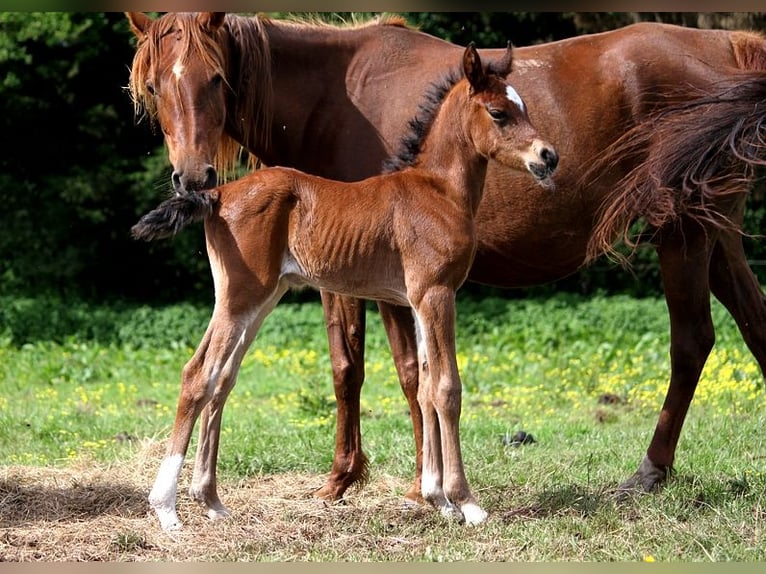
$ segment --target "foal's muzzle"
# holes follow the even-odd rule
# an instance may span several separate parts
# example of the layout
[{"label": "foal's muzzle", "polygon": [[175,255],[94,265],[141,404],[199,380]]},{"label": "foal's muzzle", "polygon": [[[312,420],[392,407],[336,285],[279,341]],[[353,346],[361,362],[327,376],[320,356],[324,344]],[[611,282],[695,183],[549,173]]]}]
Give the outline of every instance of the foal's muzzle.
[{"label": "foal's muzzle", "polygon": [[548,145],[542,145],[539,149],[537,156],[537,161],[528,163],[528,168],[535,178],[539,180],[545,180],[552,176],[558,166],[559,158],[557,153],[553,147]]}]

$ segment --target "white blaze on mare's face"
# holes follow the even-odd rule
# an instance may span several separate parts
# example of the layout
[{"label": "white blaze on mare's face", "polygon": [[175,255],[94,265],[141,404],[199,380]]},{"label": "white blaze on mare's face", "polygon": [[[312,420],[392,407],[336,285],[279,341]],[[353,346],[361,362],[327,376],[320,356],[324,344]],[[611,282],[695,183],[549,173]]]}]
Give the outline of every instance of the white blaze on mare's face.
[{"label": "white blaze on mare's face", "polygon": [[516,104],[521,110],[523,113],[525,110],[525,105],[522,99],[516,90],[512,86],[508,85],[506,87],[506,94],[508,99],[512,102]]},{"label": "white blaze on mare's face", "polygon": [[184,67],[180,60],[175,62],[173,66],[172,71],[176,78],[176,80],[180,80],[182,74],[184,69]]}]

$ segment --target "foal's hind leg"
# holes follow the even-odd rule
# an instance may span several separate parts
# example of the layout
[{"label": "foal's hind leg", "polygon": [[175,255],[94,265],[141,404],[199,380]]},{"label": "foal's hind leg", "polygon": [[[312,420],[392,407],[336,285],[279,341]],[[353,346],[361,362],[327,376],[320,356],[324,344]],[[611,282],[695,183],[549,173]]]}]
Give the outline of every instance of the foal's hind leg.
[{"label": "foal's hind leg", "polygon": [[254,337],[259,323],[254,322],[260,317],[254,314],[232,316],[225,310],[217,306],[203,339],[192,358],[183,369],[181,390],[178,402],[176,416],[165,457],[162,462],[149,497],[149,502],[157,514],[163,529],[168,530],[179,529],[181,525],[176,512],[176,497],[178,480],[194,426],[203,408],[207,405],[211,414],[201,432],[203,443],[200,448],[209,458],[199,464],[204,457],[199,454],[197,473],[194,479],[205,502],[212,501],[215,505],[213,516],[219,516],[226,513],[215,491],[215,464],[221,413],[225,401],[234,384],[242,358]]},{"label": "foal's hind leg", "polygon": [[663,233],[658,250],[670,322],[671,346],[670,350],[671,366],[670,382],[653,437],[640,467],[632,477],[620,486],[621,490],[639,488],[647,492],[655,490],[664,482],[672,468],[676,448],[685,418],[705,363],[713,345],[715,336],[710,309],[709,264],[714,232],[708,231],[693,223],[685,221],[682,228],[672,233]]},{"label": "foal's hind leg", "polygon": [[415,332],[412,310],[408,307],[397,306],[383,303],[379,303],[379,308],[386,332],[402,390],[408,403],[413,430],[416,458],[416,471],[413,483],[405,494],[405,500],[420,504],[424,502],[421,493],[423,426],[423,419],[418,399],[418,379],[419,375],[417,342]]}]

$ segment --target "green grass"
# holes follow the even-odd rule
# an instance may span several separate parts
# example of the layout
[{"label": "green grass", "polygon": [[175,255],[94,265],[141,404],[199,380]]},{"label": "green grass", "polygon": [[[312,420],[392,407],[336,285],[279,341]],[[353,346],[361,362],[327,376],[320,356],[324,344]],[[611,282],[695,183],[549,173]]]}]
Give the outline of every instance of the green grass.
[{"label": "green grass", "polygon": [[[634,472],[648,444],[665,391],[669,371],[667,318],[663,300],[620,297],[581,298],[563,295],[544,300],[459,299],[458,358],[464,383],[462,428],[463,454],[471,486],[494,518],[479,539],[456,525],[447,527],[443,543],[435,539],[418,559],[631,560],[765,560],[762,538],[766,487],[766,450],[763,381],[758,368],[724,309],[714,304],[717,339],[682,434],[677,455],[677,475],[659,497],[641,497],[624,509],[609,496],[609,490]],[[0,334],[0,462],[5,465],[68,466],[84,459],[118,464],[133,457],[141,439],[166,439],[172,424],[181,370],[205,328],[211,309],[184,304],[162,308],[68,304],[45,299],[7,299]],[[222,481],[292,472],[324,473],[330,470],[335,432],[334,400],[321,306],[317,303],[278,305],[245,359],[237,385],[225,408],[219,466]],[[366,381],[362,395],[363,440],[373,476],[411,477],[415,466],[410,422],[379,318],[374,310],[368,314]],[[506,438],[520,429],[533,434],[537,443],[520,447],[508,445]],[[307,559],[350,559],[321,548]],[[494,548],[491,540],[513,537],[514,550]],[[412,559],[408,556],[370,554],[352,559]],[[386,526],[384,516],[369,521],[370,535]],[[604,393],[618,396],[620,402],[603,405],[599,400]],[[438,515],[427,516],[425,524],[444,523]]]}]

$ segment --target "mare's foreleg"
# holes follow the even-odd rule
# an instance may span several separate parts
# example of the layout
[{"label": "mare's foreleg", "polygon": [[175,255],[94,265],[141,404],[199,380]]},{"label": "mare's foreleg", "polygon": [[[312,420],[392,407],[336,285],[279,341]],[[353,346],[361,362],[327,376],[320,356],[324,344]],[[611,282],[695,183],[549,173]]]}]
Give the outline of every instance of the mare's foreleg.
[{"label": "mare's foreleg", "polygon": [[340,499],[348,488],[355,483],[364,483],[367,479],[367,459],[362,450],[360,423],[360,398],[364,375],[365,305],[364,301],[323,291],[321,293],[327,331],[337,409],[335,452],[331,473],[324,486],[317,490],[313,495],[332,501]]},{"label": "mare's foreleg", "polygon": [[402,390],[408,403],[414,436],[416,469],[413,483],[405,494],[405,500],[421,504],[423,500],[421,493],[423,426],[423,419],[418,399],[418,379],[419,375],[417,342],[415,332],[412,310],[408,307],[397,306],[383,303],[379,303],[379,308],[386,332]]},{"label": "mare's foreleg", "polygon": [[424,498],[448,515],[456,513],[462,516],[467,524],[478,524],[486,520],[487,514],[478,504],[469,487],[465,474],[460,446],[459,422],[461,411],[462,392],[456,357],[455,334],[455,291],[445,287],[432,287],[427,290],[420,301],[413,301],[413,307],[418,330],[418,342],[421,376],[418,398],[422,409],[424,425],[422,493]]},{"label": "mare's foreleg", "polygon": [[658,250],[667,306],[670,319],[670,351],[671,373],[669,386],[654,433],[646,454],[636,473],[620,486],[621,490],[638,488],[648,492],[656,490],[667,478],[672,469],[676,449],[684,421],[705,363],[714,343],[715,336],[710,307],[709,269],[712,246],[715,241],[715,233],[685,219],[683,225],[671,231],[662,232]]}]

